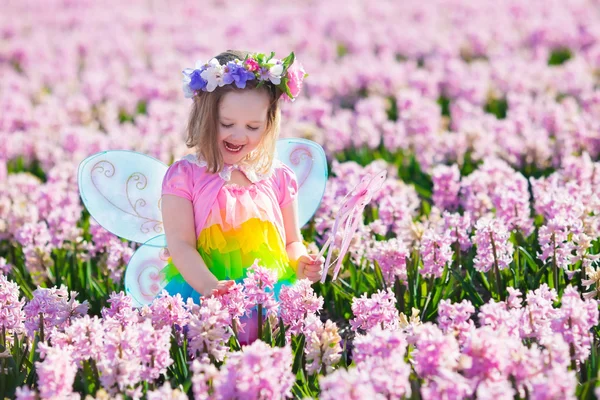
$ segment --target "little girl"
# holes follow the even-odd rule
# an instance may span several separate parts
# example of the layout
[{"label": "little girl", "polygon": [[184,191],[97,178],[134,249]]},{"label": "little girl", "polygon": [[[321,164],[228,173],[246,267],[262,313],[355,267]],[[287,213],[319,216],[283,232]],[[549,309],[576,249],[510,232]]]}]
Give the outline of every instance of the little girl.
[{"label": "little girl", "polygon": [[[283,95],[293,99],[298,93],[298,87],[289,87],[293,77],[287,73],[294,54],[282,60],[235,51],[227,51],[218,55],[207,64],[184,70],[184,92],[194,100],[187,128],[187,146],[195,149],[195,154],[186,156],[169,167],[162,184],[162,212],[167,243],[171,258],[166,270],[169,283],[165,289],[171,294],[180,293],[185,300],[190,296],[198,303],[200,295],[224,294],[235,280],[241,280],[256,259],[260,259],[260,265],[277,271],[279,280],[276,295],[281,284],[289,284],[298,279],[307,278],[314,282],[320,278],[323,259],[315,255],[309,255],[303,243],[298,223],[296,198],[298,187],[294,171],[273,157],[280,126],[279,98]],[[249,342],[256,339],[256,332],[248,332],[239,342]]]}]

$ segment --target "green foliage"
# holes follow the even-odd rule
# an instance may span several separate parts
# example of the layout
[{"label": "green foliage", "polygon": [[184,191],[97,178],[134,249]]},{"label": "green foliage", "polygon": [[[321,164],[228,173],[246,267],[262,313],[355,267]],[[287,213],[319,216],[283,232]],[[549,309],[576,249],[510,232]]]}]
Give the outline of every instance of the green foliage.
[{"label": "green foliage", "polygon": [[558,48],[553,50],[549,57],[548,61],[548,65],[554,66],[564,64],[564,63],[572,58],[572,53],[570,49],[568,48]]}]

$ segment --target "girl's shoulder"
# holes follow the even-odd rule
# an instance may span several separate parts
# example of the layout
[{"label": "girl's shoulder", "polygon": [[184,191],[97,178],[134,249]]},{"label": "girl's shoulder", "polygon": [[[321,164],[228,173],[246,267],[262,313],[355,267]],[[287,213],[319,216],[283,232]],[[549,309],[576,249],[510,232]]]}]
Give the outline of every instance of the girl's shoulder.
[{"label": "girl's shoulder", "polygon": [[203,189],[207,184],[216,177],[212,174],[207,173],[206,168],[206,164],[201,163],[192,153],[172,163],[168,168],[163,179],[162,188],[162,194],[174,194],[191,200],[198,191]]}]

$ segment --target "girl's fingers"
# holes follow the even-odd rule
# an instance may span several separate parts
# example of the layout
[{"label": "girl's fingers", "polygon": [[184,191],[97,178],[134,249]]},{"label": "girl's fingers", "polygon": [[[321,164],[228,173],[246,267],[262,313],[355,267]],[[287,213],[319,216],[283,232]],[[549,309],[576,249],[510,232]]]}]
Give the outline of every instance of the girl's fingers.
[{"label": "girl's fingers", "polygon": [[320,264],[309,264],[305,267],[305,271],[319,271],[322,269],[322,265]]}]

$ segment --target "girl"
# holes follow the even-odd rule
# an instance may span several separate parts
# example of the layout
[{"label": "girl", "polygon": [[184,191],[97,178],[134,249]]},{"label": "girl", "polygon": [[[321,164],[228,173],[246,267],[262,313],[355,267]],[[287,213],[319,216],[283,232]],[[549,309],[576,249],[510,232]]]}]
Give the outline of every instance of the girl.
[{"label": "girl", "polygon": [[[298,93],[299,86],[289,88],[294,76],[286,74],[293,59],[293,54],[281,61],[237,51],[227,51],[216,56],[209,64],[197,65],[195,70],[184,70],[185,95],[194,99],[187,129],[187,146],[195,149],[195,153],[175,162],[169,168],[162,184],[162,213],[170,257],[167,276],[170,281],[166,288],[170,294],[181,293],[184,299],[191,297],[199,303],[199,295],[224,294],[234,282],[246,276],[246,271],[258,257],[261,265],[277,271],[280,284],[289,284],[296,279],[309,278],[313,283],[320,278],[323,259],[306,251],[298,225],[296,196],[298,187],[293,171],[273,157],[278,136],[280,121],[279,97],[284,93],[293,99]],[[252,342],[257,332],[245,332],[248,336],[239,342]]]}]

